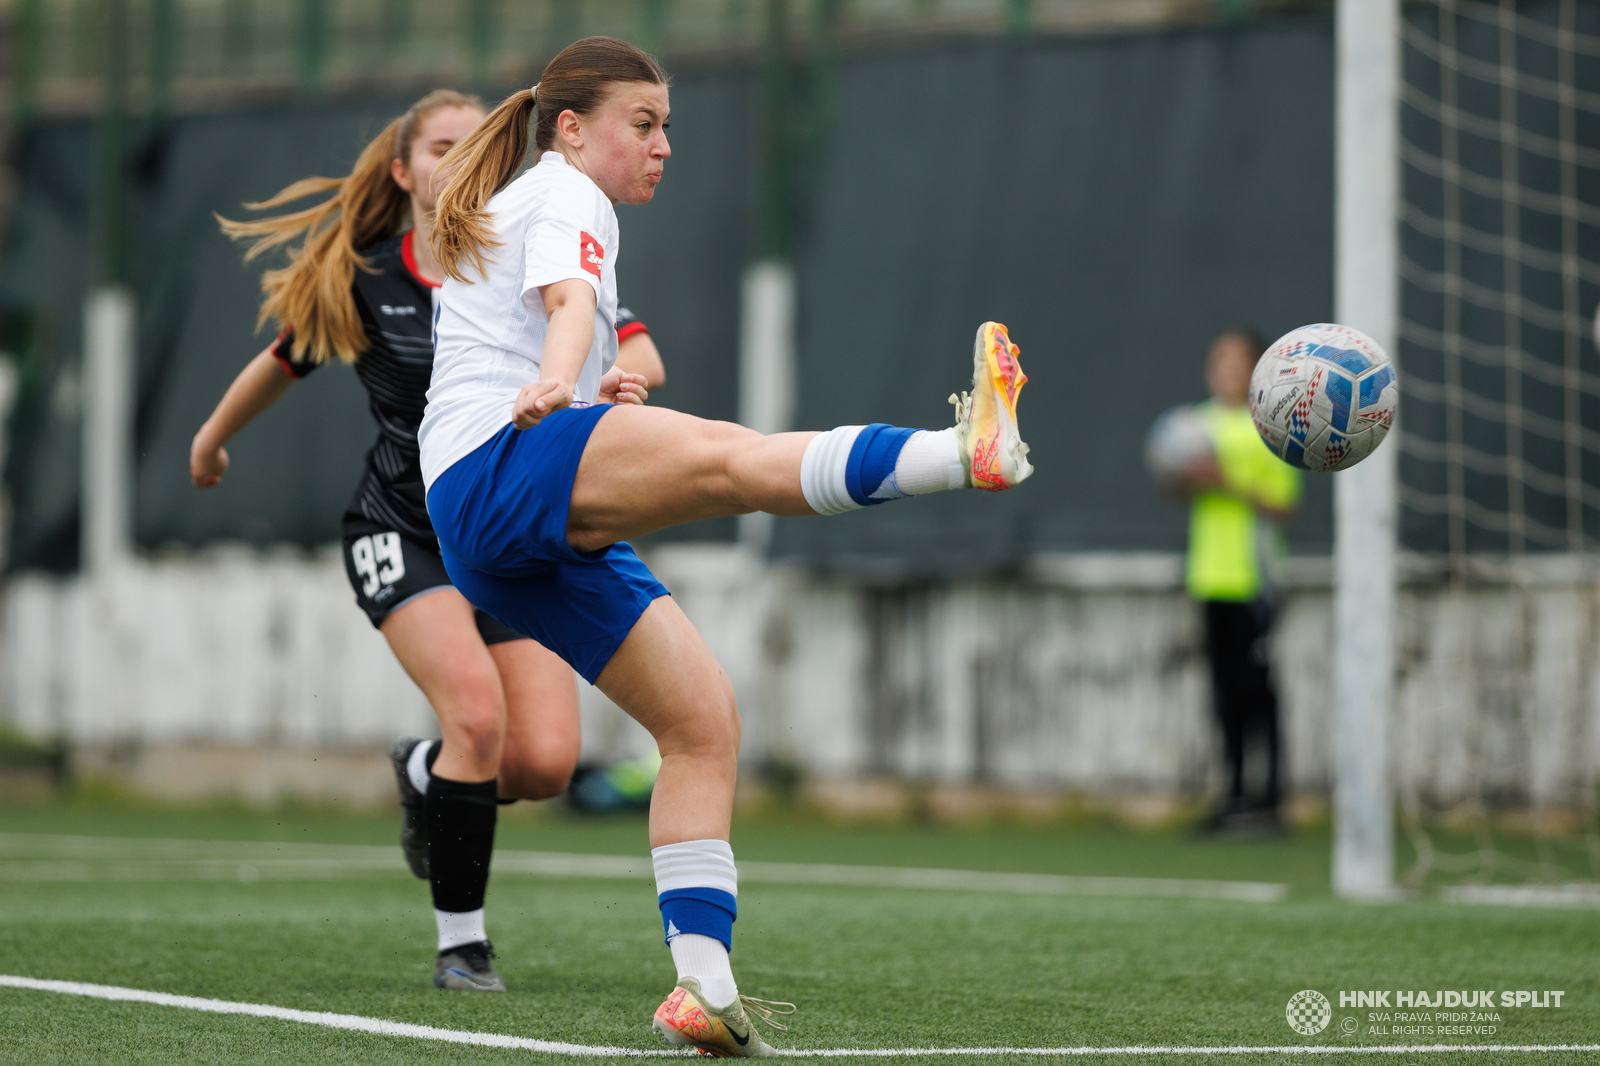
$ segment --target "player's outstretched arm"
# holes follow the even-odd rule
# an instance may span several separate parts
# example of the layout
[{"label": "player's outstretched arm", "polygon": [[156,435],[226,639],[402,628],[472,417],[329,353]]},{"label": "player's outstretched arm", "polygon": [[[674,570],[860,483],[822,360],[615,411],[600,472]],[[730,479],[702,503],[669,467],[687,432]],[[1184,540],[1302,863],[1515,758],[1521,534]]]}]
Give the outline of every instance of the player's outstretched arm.
[{"label": "player's outstretched arm", "polygon": [[191,445],[190,465],[191,479],[197,488],[209,488],[219,483],[228,468],[229,460],[225,443],[284,395],[295,379],[284,371],[269,346],[249,362],[230,386],[213,412],[196,434]]}]

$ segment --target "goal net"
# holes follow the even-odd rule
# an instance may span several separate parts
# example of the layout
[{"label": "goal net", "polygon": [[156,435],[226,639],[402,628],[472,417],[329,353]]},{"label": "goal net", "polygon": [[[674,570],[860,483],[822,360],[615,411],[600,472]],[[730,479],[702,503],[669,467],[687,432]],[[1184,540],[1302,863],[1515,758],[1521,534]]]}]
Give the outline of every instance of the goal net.
[{"label": "goal net", "polygon": [[[1593,556],[1600,544],[1600,369],[1594,338],[1596,304],[1600,302],[1600,5],[1585,0],[1432,0],[1404,5],[1401,21],[1398,356],[1403,370],[1399,468],[1400,546],[1459,587],[1473,579]],[[1454,740],[1458,779],[1475,783],[1444,800],[1423,796],[1399,774],[1403,826],[1419,858],[1402,880],[1414,886],[1439,879],[1491,882],[1600,880],[1600,844],[1587,811],[1587,832],[1565,839],[1522,836],[1516,844],[1492,830],[1495,746],[1516,742],[1513,729],[1496,729],[1481,711],[1462,722],[1467,735]],[[1460,826],[1463,836],[1440,833],[1440,825]]]},{"label": "goal net", "polygon": [[1460,569],[1476,556],[1513,557],[1532,552],[1591,552],[1600,535],[1600,373],[1591,339],[1600,286],[1600,6],[1569,0],[1492,4],[1468,0],[1407,5],[1402,22],[1401,153],[1401,358],[1405,368],[1401,474],[1402,542],[1413,551],[1443,555]]}]

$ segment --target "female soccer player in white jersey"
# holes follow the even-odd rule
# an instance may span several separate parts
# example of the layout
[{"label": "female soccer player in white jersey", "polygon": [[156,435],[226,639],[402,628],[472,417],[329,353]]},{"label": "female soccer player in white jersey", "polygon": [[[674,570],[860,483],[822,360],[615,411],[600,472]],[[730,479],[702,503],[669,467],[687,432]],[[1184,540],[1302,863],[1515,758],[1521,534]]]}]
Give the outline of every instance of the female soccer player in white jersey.
[{"label": "female soccer player in white jersey", "polygon": [[[454,584],[477,607],[558,652],[652,733],[663,757],[649,816],[659,907],[680,980],[651,1023],[670,1042],[725,1056],[772,1052],[750,1023],[750,1012],[770,1019],[771,1006],[739,995],[728,963],[738,884],[729,834],[740,726],[728,679],[686,617],[623,541],[682,522],[759,511],[782,515],[832,514],[909,495],[963,487],[1010,488],[1032,473],[1015,422],[1015,400],[1025,380],[1003,326],[988,322],[978,331],[973,394],[957,402],[957,427],[935,433],[877,424],[771,436],[662,409],[613,403],[634,379],[613,366],[619,231],[613,204],[650,201],[669,155],[667,79],[651,58],[625,42],[597,36],[574,43],[550,62],[535,88],[512,95],[446,157],[433,235],[435,254],[448,279],[441,293],[432,384],[419,437],[430,512]],[[537,164],[518,177],[534,115]]]},{"label": "female soccer player in white jersey", "polygon": [[[225,227],[232,235],[259,238],[251,254],[306,236],[288,268],[266,274],[263,313],[288,328],[243,370],[193,441],[190,474],[201,489],[217,484],[229,465],[225,443],[297,382],[333,357],[352,363],[365,386],[380,434],[343,520],[345,564],[357,601],[435,708],[443,742],[402,737],[391,750],[405,812],[401,843],[413,872],[431,882],[439,936],[434,981],[439,987],[496,991],[505,987],[493,967],[482,912],[499,797],[539,799],[561,793],[571,776],[580,744],[573,670],[552,653],[473,607],[451,587],[427,513],[416,438],[431,372],[433,302],[442,278],[428,239],[434,202],[430,179],[440,158],[484,119],[478,99],[441,90],[423,98],[373,140],[345,179],[306,179],[256,207],[273,208],[316,193],[335,192],[331,199],[306,211]],[[624,363],[653,385],[665,377],[660,358],[640,321],[621,310],[618,321]],[[624,398],[642,398],[632,386]]]}]

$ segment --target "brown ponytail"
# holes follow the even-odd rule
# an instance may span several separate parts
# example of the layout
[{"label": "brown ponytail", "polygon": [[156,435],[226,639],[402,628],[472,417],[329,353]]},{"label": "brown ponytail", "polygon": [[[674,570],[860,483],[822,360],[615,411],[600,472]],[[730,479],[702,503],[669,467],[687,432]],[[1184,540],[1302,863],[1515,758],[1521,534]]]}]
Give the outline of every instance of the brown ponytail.
[{"label": "brown ponytail", "polygon": [[318,364],[332,357],[352,363],[368,344],[350,291],[356,267],[372,270],[357,253],[402,231],[409,219],[410,196],[392,180],[391,160],[409,160],[411,147],[422,122],[435,111],[451,107],[483,108],[478,98],[449,90],[436,90],[416,102],[405,114],[391,122],[362,152],[350,174],[344,178],[312,177],[293,183],[266,201],[242,205],[251,211],[269,210],[311,196],[332,191],[333,197],[311,208],[243,223],[216,216],[225,233],[236,240],[256,238],[244,257],[247,262],[304,234],[300,248],[290,250],[288,266],[264,272],[261,284],[265,295],[258,318],[258,327],[271,319],[294,332],[294,358]]},{"label": "brown ponytail", "polygon": [[553,149],[559,116],[568,109],[581,116],[590,115],[600,103],[608,86],[622,81],[667,84],[668,79],[654,59],[636,47],[613,37],[595,36],[574,42],[550,61],[534,89],[520,91],[505,99],[471,135],[453,147],[438,165],[443,184],[438,191],[432,242],[435,257],[448,277],[465,282],[468,265],[480,276],[485,273],[484,251],[499,245],[489,225],[486,207],[489,199],[513,180],[527,152],[530,120],[537,106],[537,120],[533,140],[540,151]]}]

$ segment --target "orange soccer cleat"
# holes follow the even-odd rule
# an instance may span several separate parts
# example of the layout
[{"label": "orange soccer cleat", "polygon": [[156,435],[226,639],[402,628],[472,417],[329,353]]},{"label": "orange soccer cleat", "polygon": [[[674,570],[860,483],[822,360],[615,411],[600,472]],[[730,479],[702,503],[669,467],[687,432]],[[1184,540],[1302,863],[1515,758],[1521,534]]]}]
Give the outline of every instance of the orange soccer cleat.
[{"label": "orange soccer cleat", "polygon": [[717,1057],[769,1057],[777,1054],[752,1025],[750,1014],[756,1014],[766,1024],[777,1030],[787,1030],[772,1016],[794,1014],[794,1004],[757,999],[740,994],[729,1006],[714,1008],[703,999],[699,983],[694,977],[684,977],[679,980],[673,993],[657,1008],[652,1023],[652,1030],[661,1034],[670,1045],[697,1048],[702,1054]]},{"label": "orange soccer cleat", "polygon": [[949,397],[956,408],[958,441],[968,487],[997,491],[1015,487],[1034,472],[1027,459],[1028,445],[1022,441],[1017,425],[1016,402],[1027,379],[1017,360],[1019,349],[1010,342],[1005,325],[988,321],[978,328],[974,352],[973,392]]}]

